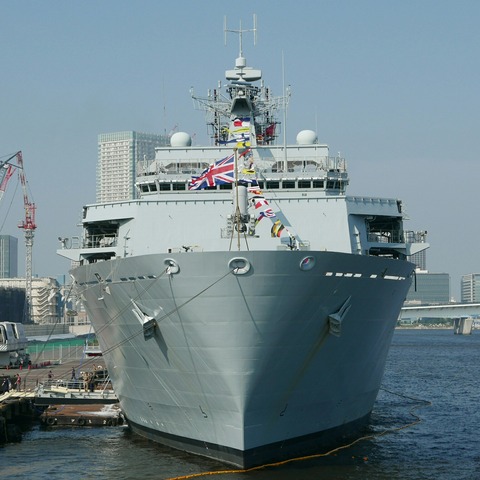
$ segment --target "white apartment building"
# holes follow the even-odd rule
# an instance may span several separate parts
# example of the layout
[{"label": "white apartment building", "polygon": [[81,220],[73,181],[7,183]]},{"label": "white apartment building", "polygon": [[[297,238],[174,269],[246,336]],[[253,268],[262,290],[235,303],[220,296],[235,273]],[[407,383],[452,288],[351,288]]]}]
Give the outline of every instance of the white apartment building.
[{"label": "white apartment building", "polygon": [[472,274],[463,275],[461,279],[461,302],[480,302],[480,273],[470,273]]},{"label": "white apartment building", "polygon": [[96,199],[99,203],[137,198],[134,184],[136,175],[136,161],[151,160],[155,159],[155,147],[167,145],[168,137],[164,135],[144,133],[131,131],[100,134],[98,138],[98,154]]}]

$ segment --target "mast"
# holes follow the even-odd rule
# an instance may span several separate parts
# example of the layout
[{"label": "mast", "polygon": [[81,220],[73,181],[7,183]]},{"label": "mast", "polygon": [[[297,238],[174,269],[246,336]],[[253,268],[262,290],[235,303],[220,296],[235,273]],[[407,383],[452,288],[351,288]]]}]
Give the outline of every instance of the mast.
[{"label": "mast", "polygon": [[232,29],[227,29],[227,16],[224,17],[224,38],[225,46],[227,43],[227,32],[236,33],[239,35],[239,51],[240,49],[239,57],[243,57],[243,46],[242,35],[243,33],[252,32],[254,33],[254,46],[256,45],[256,41],[257,37],[256,38],[257,26],[257,19],[256,14],[253,14],[253,29],[247,29],[243,30],[241,20],[240,21],[238,30]]}]

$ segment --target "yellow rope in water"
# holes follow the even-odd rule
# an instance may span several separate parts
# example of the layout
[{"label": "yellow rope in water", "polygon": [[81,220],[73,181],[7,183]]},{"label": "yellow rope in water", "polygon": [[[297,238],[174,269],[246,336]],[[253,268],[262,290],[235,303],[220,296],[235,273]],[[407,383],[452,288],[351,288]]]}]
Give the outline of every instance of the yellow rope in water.
[{"label": "yellow rope in water", "polygon": [[345,449],[349,448],[362,441],[376,438],[406,429],[418,424],[423,420],[412,411],[423,406],[429,406],[433,404],[429,401],[420,399],[401,394],[382,388],[385,392],[420,403],[421,404],[412,406],[409,413],[416,419],[405,425],[385,430],[381,432],[363,436],[355,440],[350,443],[336,448],[324,453],[314,454],[285,460],[253,467],[246,469],[226,470],[202,472],[183,476],[172,477],[166,480],[183,480],[205,476],[216,475],[222,475],[247,473],[262,469],[281,466],[290,463],[315,459],[328,456]]}]

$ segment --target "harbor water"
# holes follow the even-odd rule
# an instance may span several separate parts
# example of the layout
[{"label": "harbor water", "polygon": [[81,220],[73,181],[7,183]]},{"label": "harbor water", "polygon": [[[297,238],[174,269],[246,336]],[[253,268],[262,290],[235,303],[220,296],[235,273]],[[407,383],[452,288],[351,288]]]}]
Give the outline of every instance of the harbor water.
[{"label": "harbor water", "polygon": [[23,442],[0,447],[0,478],[31,479],[143,479],[196,478],[279,480],[317,479],[336,480],[439,480],[443,479],[470,480],[480,479],[480,448],[478,442],[480,427],[480,390],[478,370],[480,363],[480,331],[474,331],[472,335],[454,335],[452,330],[396,330],[386,368],[384,382],[372,415],[370,426],[363,440],[329,455],[245,473],[224,473],[197,478],[197,474],[229,469],[225,465],[203,458],[172,450],[141,438],[124,427],[45,429],[35,426],[23,435]]}]

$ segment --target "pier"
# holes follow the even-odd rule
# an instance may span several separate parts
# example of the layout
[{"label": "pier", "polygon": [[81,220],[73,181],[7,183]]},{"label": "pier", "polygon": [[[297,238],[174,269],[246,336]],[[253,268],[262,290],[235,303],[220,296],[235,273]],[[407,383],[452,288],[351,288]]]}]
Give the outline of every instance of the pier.
[{"label": "pier", "polygon": [[3,400],[1,395],[0,398],[0,445],[9,442],[21,441],[21,426],[32,422],[35,416],[32,398],[26,395],[21,396],[7,396]]},{"label": "pier", "polygon": [[75,405],[50,405],[40,416],[40,420],[44,425],[53,427],[54,426],[85,427],[88,426],[112,426],[123,425],[124,419],[118,404],[82,404],[84,405],[77,404]]},{"label": "pier", "polygon": [[[121,425],[125,422],[115,394],[106,378],[95,379],[95,372],[104,372],[104,365],[95,366],[93,361],[88,361],[81,364],[76,360],[62,363],[45,362],[39,365],[25,368],[10,368],[0,370],[0,388],[6,379],[10,379],[11,388],[7,391],[0,389],[0,444],[20,441],[22,428],[39,420],[45,427],[62,426],[74,427],[113,426]],[[78,379],[82,372],[90,380]],[[71,377],[74,369],[76,378]],[[94,361],[99,363],[99,358]]]}]

